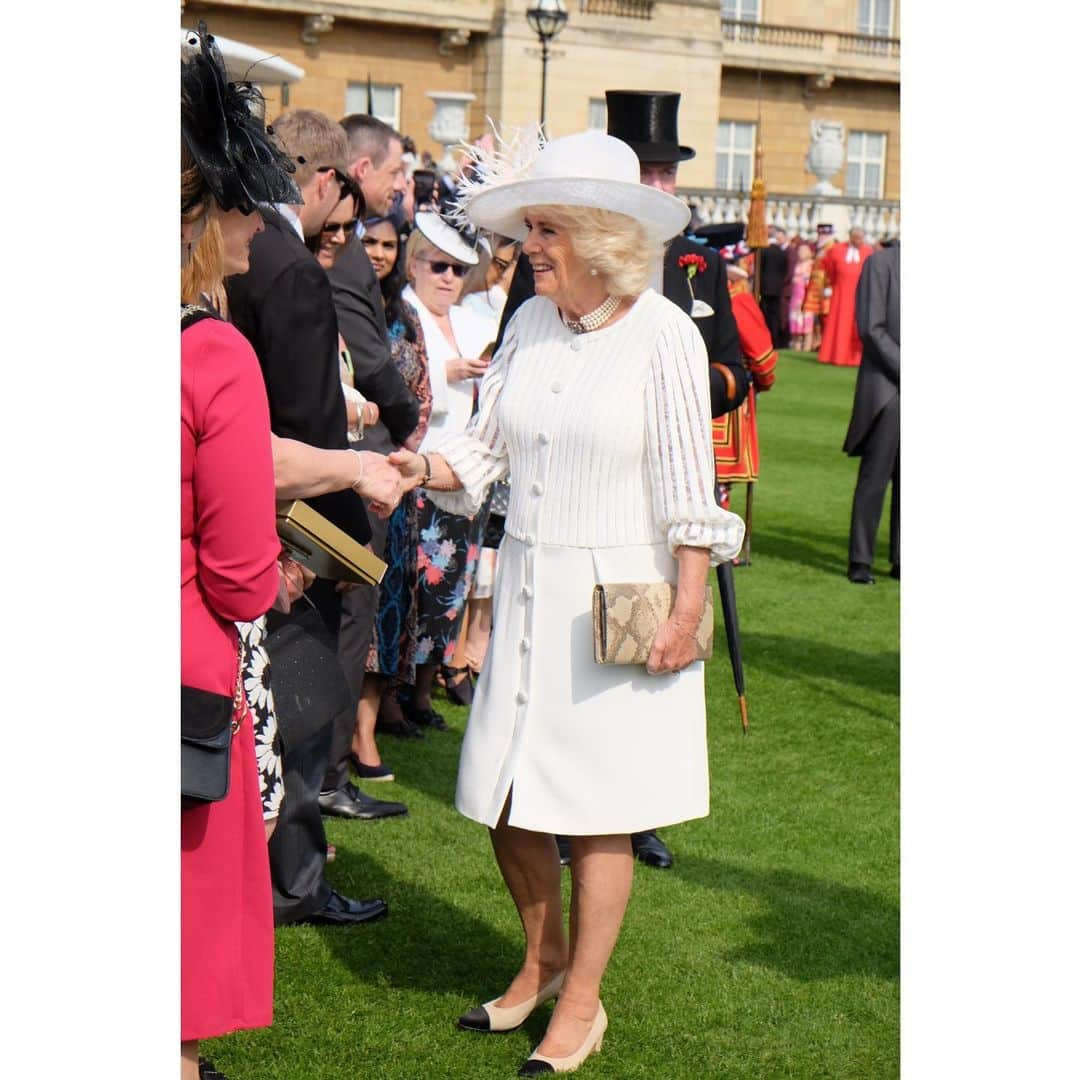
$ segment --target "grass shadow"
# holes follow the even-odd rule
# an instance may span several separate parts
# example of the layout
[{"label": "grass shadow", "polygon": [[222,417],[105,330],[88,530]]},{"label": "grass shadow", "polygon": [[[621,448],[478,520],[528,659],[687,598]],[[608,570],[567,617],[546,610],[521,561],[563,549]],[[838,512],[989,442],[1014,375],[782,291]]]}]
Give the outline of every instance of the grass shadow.
[{"label": "grass shadow", "polygon": [[677,864],[678,876],[700,886],[725,892],[747,894],[761,902],[764,910],[745,919],[757,938],[753,943],[720,953],[725,960],[766,966],[794,979],[809,981],[852,975],[897,981],[899,977],[899,905],[867,890],[843,885],[787,870],[756,871],[739,865],[681,852]]},{"label": "grass shadow", "polygon": [[741,635],[744,655],[757,669],[787,678],[796,677],[827,678],[885,695],[898,696],[900,688],[899,652],[895,650],[877,653],[868,653],[807,638],[744,631]]},{"label": "grass shadow", "polygon": [[755,529],[753,536],[753,555],[771,557],[794,563],[830,574],[845,575],[847,568],[847,537],[787,529],[779,529],[774,526],[769,528]]},{"label": "grass shadow", "polygon": [[[460,993],[480,1001],[508,983],[517,969],[523,950],[522,940],[499,932],[479,913],[473,914],[423,886],[397,877],[371,856],[339,848],[334,865],[335,886],[348,895],[385,895],[391,908],[389,918],[371,928],[377,937],[348,928],[322,927],[317,929],[327,947],[360,983],[439,993]],[[497,884],[507,906],[512,903]],[[499,876],[491,859],[492,875]]]}]

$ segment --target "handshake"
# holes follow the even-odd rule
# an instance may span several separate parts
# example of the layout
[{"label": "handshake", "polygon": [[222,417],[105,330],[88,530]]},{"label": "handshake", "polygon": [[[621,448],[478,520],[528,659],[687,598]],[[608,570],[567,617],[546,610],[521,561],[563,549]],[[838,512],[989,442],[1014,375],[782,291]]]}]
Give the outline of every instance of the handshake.
[{"label": "handshake", "polygon": [[400,449],[388,456],[366,451],[354,451],[361,462],[361,474],[351,485],[356,493],[368,500],[369,508],[381,518],[389,517],[405,494],[421,484],[427,474],[429,458],[407,449]]}]

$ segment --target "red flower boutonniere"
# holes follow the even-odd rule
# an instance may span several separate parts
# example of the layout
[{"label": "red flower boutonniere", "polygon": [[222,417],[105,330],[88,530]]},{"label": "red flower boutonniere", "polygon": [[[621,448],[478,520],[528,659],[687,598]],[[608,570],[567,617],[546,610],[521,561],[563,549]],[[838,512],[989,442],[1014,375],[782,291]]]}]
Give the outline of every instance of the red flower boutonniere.
[{"label": "red flower boutonniere", "polygon": [[688,253],[679,257],[677,261],[678,267],[685,270],[692,301],[691,315],[696,318],[707,317],[714,314],[713,309],[706,303],[696,298],[693,293],[692,280],[698,272],[704,273],[707,268],[707,263],[704,256],[694,253]]}]

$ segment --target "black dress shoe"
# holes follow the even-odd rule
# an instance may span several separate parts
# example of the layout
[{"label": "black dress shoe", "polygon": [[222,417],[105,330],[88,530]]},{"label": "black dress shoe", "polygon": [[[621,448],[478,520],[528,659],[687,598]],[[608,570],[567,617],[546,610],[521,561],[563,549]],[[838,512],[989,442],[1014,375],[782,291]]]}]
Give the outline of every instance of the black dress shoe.
[{"label": "black dress shoe", "polygon": [[849,564],[847,575],[849,582],[859,584],[874,584],[875,580],[872,575],[870,566],[862,563],[853,562]]},{"label": "black dress shoe", "polygon": [[213,1063],[204,1058],[199,1057],[199,1076],[200,1080],[227,1080],[226,1076],[214,1067]]},{"label": "black dress shoe", "polygon": [[571,855],[569,839],[567,837],[557,835],[556,840],[561,866],[569,866],[571,859]]},{"label": "black dress shoe", "polygon": [[900,577],[900,563],[896,563],[891,566],[890,572],[890,577],[899,581]]},{"label": "black dress shoe", "polygon": [[634,855],[641,861],[649,866],[660,869],[670,869],[673,864],[672,855],[667,847],[653,830],[631,834],[631,842]]},{"label": "black dress shoe", "polygon": [[388,915],[388,906],[382,899],[356,900],[346,897],[335,890],[331,890],[330,896],[322,908],[300,921],[304,923],[319,925],[353,925],[375,921]]},{"label": "black dress shoe", "polygon": [[445,732],[450,730],[443,716],[431,708],[419,709],[411,703],[403,707],[407,720],[419,727],[429,727],[435,730]]},{"label": "black dress shoe", "polygon": [[320,793],[318,800],[320,811],[323,815],[356,820],[369,820],[406,815],[407,807],[404,803],[378,800],[366,795],[350,782],[346,782],[343,786],[335,791]]}]

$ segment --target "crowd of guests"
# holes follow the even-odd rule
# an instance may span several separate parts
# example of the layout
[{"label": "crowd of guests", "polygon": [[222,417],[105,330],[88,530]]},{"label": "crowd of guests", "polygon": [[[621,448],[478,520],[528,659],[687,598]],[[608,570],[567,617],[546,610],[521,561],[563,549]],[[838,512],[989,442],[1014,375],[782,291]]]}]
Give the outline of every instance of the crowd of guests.
[{"label": "crowd of guests", "polygon": [[[448,729],[435,690],[473,708],[459,777],[458,809],[486,826],[527,935],[526,962],[505,995],[461,1017],[461,1027],[492,1031],[516,1026],[541,1001],[560,996],[546,1039],[522,1072],[570,1071],[602,1042],[606,1016],[597,994],[623,914],[634,856],[657,867],[672,861],[654,828],[707,813],[702,667],[692,652],[708,565],[735,557],[743,524],[727,511],[727,481],[757,477],[754,395],[775,381],[773,343],[812,341],[815,260],[809,246],[776,234],[762,267],[785,265],[777,304],[748,296],[742,249],[722,258],[681,236],[690,214],[674,195],[677,162],[693,155],[674,135],[678,95],[609,91],[609,124],[626,129],[548,143],[545,167],[565,183],[580,156],[595,160],[598,178],[575,206],[558,205],[562,187],[537,180],[510,205],[480,183],[498,160],[479,151],[458,176],[440,175],[403,134],[368,114],[335,120],[312,109],[290,109],[266,126],[258,91],[229,81],[212,38],[202,26],[186,42],[182,66],[182,683],[227,702],[233,731],[227,796],[186,806],[182,818],[182,1068],[185,1078],[219,1075],[198,1053],[198,1040],[271,1022],[273,927],[295,922],[354,927],[387,916],[386,901],[345,897],[328,882],[324,816],[366,821],[406,816],[407,806],[362,790],[407,769],[406,742]],[[676,607],[649,652],[648,673],[681,675],[661,691],[673,708],[664,746],[673,782],[656,783],[646,733],[655,705],[623,668],[598,668],[587,650],[564,661],[575,599],[534,609],[538,586],[548,602],[571,584],[586,597],[602,551],[618,580],[677,580]],[[319,579],[282,549],[275,525],[275,502],[301,499],[387,564],[378,588]],[[572,865],[576,905],[600,905],[580,943],[563,939],[558,863]],[[543,354],[532,390],[499,402],[512,356],[528,380],[528,357]],[[585,369],[590,379],[576,409],[557,395]],[[602,756],[607,771],[582,789],[575,769]],[[536,925],[525,893],[559,901]],[[525,757],[519,750],[529,716],[545,715]],[[582,369],[579,352],[594,342],[595,365]],[[403,740],[387,762],[384,734]],[[535,516],[549,486],[550,517]],[[725,465],[717,440],[736,449]]]}]

